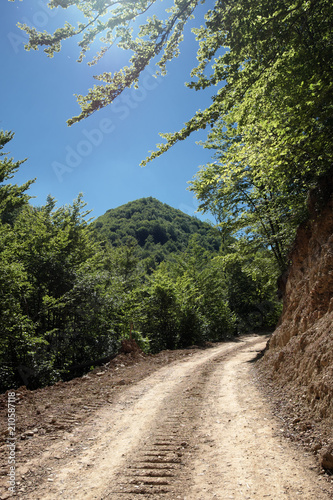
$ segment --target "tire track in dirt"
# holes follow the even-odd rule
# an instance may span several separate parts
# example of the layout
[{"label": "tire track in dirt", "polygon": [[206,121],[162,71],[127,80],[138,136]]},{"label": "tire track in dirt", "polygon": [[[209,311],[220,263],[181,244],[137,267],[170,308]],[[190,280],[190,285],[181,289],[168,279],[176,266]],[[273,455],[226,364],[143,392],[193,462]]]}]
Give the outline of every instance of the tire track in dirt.
[{"label": "tire track in dirt", "polygon": [[273,418],[270,409],[255,384],[255,372],[252,362],[267,343],[259,340],[254,346],[251,342],[217,365],[211,376],[205,397],[205,408],[200,417],[201,422],[194,436],[199,446],[193,462],[192,486],[188,494],[183,497],[187,500],[228,499],[248,499],[294,500],[298,498],[304,500],[327,500],[333,498],[333,490],[325,480],[315,472],[318,469],[311,454],[293,447],[283,438],[281,424],[277,419]]},{"label": "tire track in dirt", "polygon": [[225,345],[221,353],[211,355],[203,362],[190,368],[169,394],[165,405],[156,413],[155,422],[137,450],[127,457],[127,467],[117,473],[116,486],[105,493],[105,498],[112,499],[118,499],[157,498],[179,498],[185,483],[190,481],[189,464],[195,451],[196,444],[193,438],[193,433],[196,428],[198,418],[202,410],[207,381],[215,368],[213,362],[218,359],[220,363],[228,355],[230,350],[234,351],[235,346],[226,348]]},{"label": "tire track in dirt", "polygon": [[[123,392],[111,406],[96,410],[93,423],[82,428],[81,448],[75,457],[59,456],[59,442],[39,459],[38,466],[52,464],[52,478],[43,480],[23,497],[28,500],[73,500],[77,499],[120,500],[177,500],[250,499],[295,500],[295,498],[325,500],[331,498],[327,488],[321,485],[316,473],[310,469],[314,462],[304,458],[279,437],[278,424],[272,416],[265,401],[254,385],[250,362],[256,355],[256,350],[265,347],[265,337],[248,336],[237,342],[230,342],[208,350],[195,353],[191,358],[168,365],[133,386],[125,387]],[[56,466],[51,458],[58,453]]]},{"label": "tire track in dirt", "polygon": [[[47,479],[41,478],[31,493],[26,492],[24,498],[34,500],[44,499],[56,500],[121,498],[118,485],[127,480],[120,478],[121,472],[135,463],[143,449],[159,446],[153,444],[159,439],[164,442],[170,428],[177,432],[180,440],[172,439],[176,446],[187,450],[185,454],[173,463],[174,477],[172,487],[182,481],[185,461],[185,455],[189,454],[190,446],[182,446],[189,438],[192,431],[191,426],[200,408],[197,400],[201,401],[204,384],[204,368],[214,358],[224,356],[242,345],[232,342],[207,350],[196,352],[189,359],[172,363],[132,386],[125,387],[123,392],[111,406],[96,411],[93,424],[86,425],[80,429],[81,445],[76,457],[71,459],[63,454],[64,443],[57,443],[36,461],[32,460],[28,466],[41,468],[45,471],[49,470],[52,463],[52,474]],[[53,457],[57,458],[55,464]]]}]

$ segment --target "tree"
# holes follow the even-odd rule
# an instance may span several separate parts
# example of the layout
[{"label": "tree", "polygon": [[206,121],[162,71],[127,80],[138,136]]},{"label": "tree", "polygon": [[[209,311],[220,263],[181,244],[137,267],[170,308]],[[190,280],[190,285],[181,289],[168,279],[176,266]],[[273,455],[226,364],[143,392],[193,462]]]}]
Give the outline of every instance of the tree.
[{"label": "tree", "polygon": [[145,17],[145,24],[132,27],[136,20],[146,15],[147,11],[151,11],[158,0],[131,0],[124,2],[113,0],[106,1],[102,0],[51,0],[48,5],[52,9],[57,7],[66,8],[75,5],[80,12],[83,22],[79,22],[77,28],[66,21],[64,27],[57,29],[52,35],[46,32],[40,32],[24,24],[18,24],[29,36],[29,41],[26,46],[27,50],[36,50],[41,46],[47,46],[44,50],[49,57],[53,57],[55,53],[60,51],[62,42],[67,39],[75,36],[83,35],[78,44],[80,48],[78,62],[82,62],[87,52],[99,36],[102,43],[101,49],[88,64],[95,65],[115,43],[120,48],[134,53],[129,60],[130,65],[113,74],[106,72],[94,77],[105,84],[95,85],[86,96],[77,95],[78,102],[81,107],[81,114],[68,120],[69,125],[81,120],[96,111],[108,105],[128,87],[138,83],[139,77],[142,72],[156,56],[160,56],[157,64],[160,73],[165,74],[167,62],[179,54],[179,44],[182,39],[184,27],[200,0],[177,0],[169,7],[167,19],[161,20],[154,14],[150,17]]},{"label": "tree", "polygon": [[[194,29],[199,45],[197,56],[199,64],[192,72],[194,80],[187,85],[197,91],[213,85],[219,87],[211,106],[195,115],[180,132],[162,135],[167,140],[151,158],[161,154],[178,141],[184,139],[195,130],[212,126],[236,107],[238,111],[237,122],[253,129],[252,137],[259,134],[275,159],[275,164],[291,154],[301,161],[297,168],[313,171],[315,162],[317,169],[325,168],[332,159],[332,121],[332,33],[333,9],[330,0],[281,0],[274,2],[263,0],[250,5],[247,0],[238,0],[234,2],[218,0],[212,9],[207,9],[204,25]],[[79,63],[97,38],[101,36],[102,48],[89,64],[96,64],[114,44],[132,54],[128,66],[113,74],[105,72],[94,78],[104,83],[93,87],[86,96],[77,95],[82,112],[68,121],[69,126],[108,105],[128,87],[138,84],[140,74],[153,59],[157,58],[158,71],[165,75],[167,62],[179,55],[179,44],[183,37],[184,26],[193,15],[199,3],[195,0],[176,0],[167,11],[167,19],[159,19],[154,13],[155,0],[131,0],[125,3],[109,1],[50,0],[49,8],[77,7],[84,20],[75,27],[67,23],[52,34],[40,32],[26,25],[19,26],[29,34],[28,50],[45,46],[45,52],[51,57],[61,50],[62,41],[75,36],[82,36],[78,44],[80,48]],[[138,27],[140,19],[145,21]]]},{"label": "tree", "polygon": [[26,194],[25,192],[35,180],[29,180],[21,186],[4,183],[13,177],[20,167],[27,159],[14,162],[13,158],[8,158],[5,152],[2,151],[6,144],[12,140],[14,136],[14,132],[0,130],[0,218],[1,222],[13,222],[13,218],[18,209],[28,202],[31,197]]},{"label": "tree", "polygon": [[[29,197],[25,192],[34,181],[30,180],[21,186],[11,184],[5,181],[11,179],[25,160],[14,162],[13,158],[8,158],[2,150],[13,139],[14,133],[0,130],[0,137],[0,294],[1,298],[0,313],[0,358],[1,362],[0,377],[0,387],[8,387],[13,379],[14,372],[13,366],[20,366],[20,361],[38,341],[35,336],[33,323],[27,315],[22,301],[23,297],[30,293],[31,288],[26,271],[23,264],[17,257],[18,246],[16,232],[12,229],[20,213],[28,203]],[[9,360],[13,360],[12,366],[7,366]]]},{"label": "tree", "polygon": [[215,275],[223,276],[225,295],[228,305],[234,316],[238,333],[253,331],[258,328],[270,328],[275,326],[281,312],[281,305],[278,301],[276,290],[276,282],[280,272],[276,261],[269,250],[248,248],[240,238],[229,248],[229,252],[214,259],[213,266],[216,270]]},{"label": "tree", "polygon": [[[248,0],[217,0],[213,8],[207,10],[204,25],[193,29],[199,45],[197,54],[198,64],[192,71],[193,80],[186,85],[198,91],[214,86],[218,88],[211,105],[191,118],[179,132],[160,134],[167,142],[158,145],[142,165],[162,154],[176,143],[185,139],[193,132],[210,126],[212,130],[205,147],[219,148],[218,167],[212,166],[200,172],[194,187],[199,199],[203,196],[204,208],[211,208],[221,202],[223,206],[221,217],[237,213],[237,222],[240,228],[245,227],[271,247],[281,268],[285,267],[285,255],[295,227],[304,215],[304,202],[308,189],[315,186],[319,178],[331,168],[333,157],[332,97],[333,93],[333,8],[330,0],[279,0],[275,2],[264,0],[249,4]],[[81,50],[79,62],[96,38],[103,33],[103,47],[90,64],[95,64],[113,44],[132,53],[130,64],[114,74],[104,73],[94,78],[105,83],[94,86],[86,96],[77,96],[82,112],[68,121],[69,126],[112,102],[127,86],[138,85],[140,74],[150,62],[157,58],[158,73],[165,74],[167,62],[179,54],[179,47],[185,24],[192,16],[199,3],[194,0],[175,0],[165,20],[146,14],[154,8],[155,2],[132,0],[126,3],[90,1],[81,2],[73,0],[64,1],[52,0],[50,8],[76,6],[86,18],[86,23],[80,23],[76,29],[68,23],[53,34],[39,33],[33,28],[21,26],[29,35],[28,50],[46,46],[45,51],[50,56],[60,50],[62,41],[72,36],[83,35],[79,43]],[[243,206],[247,207],[246,222],[241,213]],[[140,17],[144,22],[138,27]]]},{"label": "tree", "polygon": [[35,349],[38,343],[38,339],[35,334],[35,329],[34,324],[27,314],[25,306],[25,299],[31,292],[31,286],[24,265],[16,257],[17,243],[14,232],[8,224],[0,224],[0,292],[1,296],[0,315],[0,391],[4,390],[13,385],[18,376],[18,372],[21,366],[25,365],[30,352]]},{"label": "tree", "polygon": [[[298,182],[311,180],[325,171],[332,161],[332,52],[332,32],[333,8],[328,0],[270,2],[263,0],[250,5],[246,0],[237,0],[236,2],[220,1],[207,14],[205,27],[195,30],[200,46],[198,53],[199,64],[191,74],[198,79],[188,85],[198,90],[214,85],[225,83],[218,91],[211,106],[191,119],[183,130],[174,134],[165,134],[168,143],[159,146],[159,151],[151,155],[151,159],[162,153],[178,141],[184,139],[194,130],[217,124],[227,125],[229,132],[231,123],[236,130],[239,141],[234,163],[238,164],[240,151],[245,159],[264,161],[269,165],[269,173],[277,177],[296,178]],[[213,73],[207,77],[208,65],[216,55]],[[229,48],[220,54],[221,48]],[[233,140],[230,145],[232,153]],[[227,141],[224,145],[229,149]],[[235,136],[231,133],[230,140]]]},{"label": "tree", "polygon": [[142,315],[140,319],[140,326],[143,336],[149,338],[151,348],[154,353],[164,349],[174,349],[178,347],[179,333],[180,307],[179,300],[179,292],[175,282],[167,275],[163,265],[154,272],[153,276],[149,278],[148,282],[141,292],[142,302]]},{"label": "tree", "polygon": [[16,217],[12,228],[7,224],[0,224],[1,281],[0,288],[2,293],[0,355],[3,367],[0,376],[0,385],[4,387],[22,382],[33,387],[56,381],[75,365],[109,354],[115,350],[116,344],[111,318],[114,313],[114,305],[107,290],[107,272],[99,268],[103,259],[98,247],[90,238],[87,226],[85,205],[80,194],[72,205],[57,208],[55,200],[49,196],[45,205],[41,207],[23,206]]},{"label": "tree", "polygon": [[[288,264],[288,251],[293,240],[296,229],[306,215],[305,199],[309,186],[296,186],[296,180],[291,189],[283,179],[270,175],[269,163],[264,162],[261,166],[257,156],[255,162],[252,166],[248,159],[239,159],[236,164],[236,149],[242,147],[242,140],[236,137],[237,131],[231,128],[227,129],[219,125],[209,136],[204,146],[215,151],[214,157],[215,161],[200,168],[190,187],[200,201],[199,210],[208,211],[215,216],[217,224],[224,235],[234,235],[242,240],[243,244],[251,246],[253,251],[266,248],[271,249],[281,272],[283,272]],[[229,143],[227,148],[224,143]]]},{"label": "tree", "polygon": [[207,341],[219,341],[231,337],[235,331],[235,322],[236,318],[229,306],[224,270],[213,258],[218,254],[205,250],[199,243],[199,239],[196,234],[191,240],[188,249],[181,254],[176,255],[173,261],[163,262],[151,275],[143,291],[142,300],[143,310],[141,325],[144,335],[148,336],[153,350],[159,350],[165,348],[182,348],[195,344],[202,344]]}]

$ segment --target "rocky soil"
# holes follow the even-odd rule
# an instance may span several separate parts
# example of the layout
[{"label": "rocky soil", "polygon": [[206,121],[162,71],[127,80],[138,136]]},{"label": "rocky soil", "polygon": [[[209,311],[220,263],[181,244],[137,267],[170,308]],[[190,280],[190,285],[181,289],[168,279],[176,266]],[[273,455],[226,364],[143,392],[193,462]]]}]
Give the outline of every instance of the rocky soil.
[{"label": "rocky soil", "polygon": [[333,177],[327,177],[316,190],[311,193],[308,200],[310,219],[300,227],[290,256],[291,264],[289,271],[280,284],[284,303],[282,318],[269,343],[269,347],[262,360],[260,368],[263,380],[267,381],[272,395],[281,402],[276,406],[288,423],[290,436],[300,436],[304,444],[319,456],[322,466],[333,470],[333,196]]}]

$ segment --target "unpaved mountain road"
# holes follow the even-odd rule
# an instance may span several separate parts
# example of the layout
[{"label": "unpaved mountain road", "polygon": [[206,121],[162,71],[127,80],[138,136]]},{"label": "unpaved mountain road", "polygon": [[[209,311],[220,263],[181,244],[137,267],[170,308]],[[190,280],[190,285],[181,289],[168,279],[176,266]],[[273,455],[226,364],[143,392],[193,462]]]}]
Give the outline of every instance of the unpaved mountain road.
[{"label": "unpaved mountain road", "polygon": [[318,500],[332,498],[328,484],[316,473],[314,459],[283,440],[278,422],[271,414],[268,405],[253,381],[253,366],[251,362],[264,347],[267,339],[259,336],[249,336],[238,342],[226,343],[210,349],[196,352],[188,359],[181,360],[159,369],[139,382],[124,387],[112,404],[96,409],[92,420],[66,435],[62,441],[53,442],[41,455],[27,463],[27,468],[45,466],[49,476],[41,479],[20,498],[31,500],[110,499],[114,500],[161,499],[201,500],[226,499],[298,499]]}]

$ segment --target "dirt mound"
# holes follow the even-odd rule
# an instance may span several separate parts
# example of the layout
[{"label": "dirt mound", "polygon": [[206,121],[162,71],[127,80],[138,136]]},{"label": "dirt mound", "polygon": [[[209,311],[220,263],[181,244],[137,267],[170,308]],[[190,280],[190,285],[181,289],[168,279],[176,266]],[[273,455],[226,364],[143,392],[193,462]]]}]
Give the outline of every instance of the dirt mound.
[{"label": "dirt mound", "polygon": [[[281,280],[284,307],[280,323],[269,342],[269,346],[261,362],[261,374],[271,381],[276,391],[280,391],[281,407],[286,409],[286,418],[291,420],[291,427],[298,428],[307,423],[314,429],[311,435],[306,436],[314,451],[320,453],[322,466],[333,469],[333,458],[330,451],[333,443],[332,433],[333,423],[333,195],[333,176],[324,180],[319,188],[310,194],[308,204],[310,219],[299,228],[294,246],[290,256],[292,263],[287,277]],[[292,405],[293,411],[289,413]]]},{"label": "dirt mound", "polygon": [[142,351],[138,345],[137,344],[135,340],[134,340],[125,339],[121,341],[121,345],[120,352],[126,354],[130,354],[134,353],[135,354],[142,353]]}]

